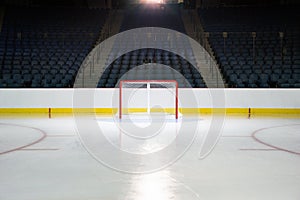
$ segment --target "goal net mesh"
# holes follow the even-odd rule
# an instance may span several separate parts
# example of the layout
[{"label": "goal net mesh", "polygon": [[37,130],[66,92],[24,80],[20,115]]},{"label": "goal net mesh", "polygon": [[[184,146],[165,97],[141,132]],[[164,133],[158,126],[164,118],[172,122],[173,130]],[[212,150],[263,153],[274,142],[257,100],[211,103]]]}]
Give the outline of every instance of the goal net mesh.
[{"label": "goal net mesh", "polygon": [[163,114],[174,115],[174,118],[178,119],[178,83],[174,80],[124,80],[119,82],[119,113],[118,111],[119,119],[127,115],[155,115]]}]

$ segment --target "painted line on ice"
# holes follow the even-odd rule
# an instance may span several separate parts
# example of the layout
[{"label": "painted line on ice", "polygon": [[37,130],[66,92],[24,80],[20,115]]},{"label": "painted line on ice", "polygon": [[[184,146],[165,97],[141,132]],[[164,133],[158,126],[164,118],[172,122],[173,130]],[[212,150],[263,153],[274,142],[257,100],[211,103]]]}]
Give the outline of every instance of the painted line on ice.
[{"label": "painted line on ice", "polygon": [[278,149],[273,149],[275,148],[271,149],[266,149],[252,148],[246,148],[244,149],[240,149],[238,150],[247,151],[278,151]]},{"label": "painted line on ice", "polygon": [[47,135],[47,137],[74,137],[77,135]]},{"label": "painted line on ice", "polygon": [[243,138],[249,138],[250,137],[251,139],[251,134],[250,136],[248,135],[224,135],[220,137],[226,137],[224,138],[228,137],[232,137]]},{"label": "painted line on ice", "polygon": [[261,144],[265,145],[274,149],[282,151],[293,154],[298,155],[300,156],[300,152],[298,152],[294,151],[279,147],[274,145],[261,140],[262,139],[258,139],[256,135],[260,132],[264,130],[275,128],[287,127],[296,126],[300,126],[300,124],[286,124],[288,125],[283,125],[268,127],[262,128],[257,130],[253,132],[251,137],[257,142]]},{"label": "painted line on ice", "polygon": [[43,131],[43,130],[36,128],[28,126],[19,125],[15,124],[4,123],[0,123],[0,125],[11,126],[27,128],[35,130],[41,133],[41,137],[38,139],[28,144],[17,147],[3,152],[0,152],[0,155],[4,155],[5,154],[14,152],[20,150],[24,148],[29,147],[38,143],[45,139],[47,136],[46,132]]},{"label": "painted line on ice", "polygon": [[20,149],[19,151],[55,151],[60,149],[57,148],[28,148],[24,149]]}]

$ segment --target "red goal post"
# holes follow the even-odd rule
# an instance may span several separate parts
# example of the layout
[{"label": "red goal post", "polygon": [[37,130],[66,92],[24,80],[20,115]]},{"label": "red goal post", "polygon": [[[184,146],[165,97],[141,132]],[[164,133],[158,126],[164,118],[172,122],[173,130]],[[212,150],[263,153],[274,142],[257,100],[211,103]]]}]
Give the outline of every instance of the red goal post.
[{"label": "red goal post", "polygon": [[[122,115],[123,115],[122,111],[123,107],[122,101],[123,93],[123,86],[127,84],[137,85],[140,84],[145,84],[147,85],[147,89],[149,89],[151,88],[151,84],[170,85],[170,84],[174,85],[175,91],[174,101],[175,103],[175,118],[178,119],[178,82],[175,80],[121,80],[119,83],[119,118],[122,119]],[[149,107],[148,109],[150,109]]]}]

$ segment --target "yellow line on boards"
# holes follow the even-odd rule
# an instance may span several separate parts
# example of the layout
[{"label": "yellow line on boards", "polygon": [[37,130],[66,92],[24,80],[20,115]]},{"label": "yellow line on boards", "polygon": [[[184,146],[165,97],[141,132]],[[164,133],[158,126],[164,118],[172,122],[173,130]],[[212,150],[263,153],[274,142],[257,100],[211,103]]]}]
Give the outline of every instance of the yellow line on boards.
[{"label": "yellow line on boards", "polygon": [[[224,114],[228,115],[232,114],[249,115],[247,114],[256,115],[266,115],[283,114],[287,114],[300,115],[300,108],[179,108],[179,112],[183,114]],[[49,113],[88,113],[105,114],[109,114],[118,112],[118,108],[0,108],[0,114],[2,115],[8,113]],[[123,114],[147,112],[147,108],[132,108],[128,109],[123,109],[122,112]],[[151,108],[150,112],[163,112],[172,114],[176,114],[174,108]]]}]

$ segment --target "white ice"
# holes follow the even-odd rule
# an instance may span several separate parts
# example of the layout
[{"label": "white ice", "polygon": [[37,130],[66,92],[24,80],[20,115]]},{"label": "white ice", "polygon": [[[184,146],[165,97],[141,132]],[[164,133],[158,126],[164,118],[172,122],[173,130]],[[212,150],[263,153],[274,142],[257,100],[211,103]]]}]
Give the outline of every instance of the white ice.
[{"label": "white ice", "polygon": [[122,172],[122,168],[140,172],[147,165],[154,167],[158,164],[163,163],[172,154],[164,153],[151,163],[144,154],[160,151],[173,143],[172,151],[180,150],[186,141],[184,135],[176,135],[195,131],[188,128],[181,130],[184,126],[179,122],[167,121],[164,125],[163,131],[155,135],[144,133],[134,132],[134,137],[125,134],[121,131],[125,123],[117,122],[108,117],[97,117],[95,120],[106,139],[115,149],[132,154],[139,155],[140,163],[136,163],[129,158],[124,159],[121,154],[110,154],[104,141],[95,141],[95,146],[99,142],[98,150],[105,152],[107,161],[119,165],[117,169],[108,166],[98,160],[97,155],[87,151],[89,148],[83,146],[81,137],[85,137],[84,133],[78,134],[77,121],[72,117],[55,117],[50,119],[33,117],[0,118],[0,200],[149,200],[192,200],[196,199],[213,200],[283,200],[300,200],[300,118],[258,118],[226,117],[221,132],[221,136],[212,152],[203,159],[199,159],[199,151],[205,135],[211,127],[211,118],[204,116],[199,119],[188,118],[187,123],[198,123],[198,127],[195,140],[183,155],[168,165],[149,173],[139,173],[135,174]]}]

